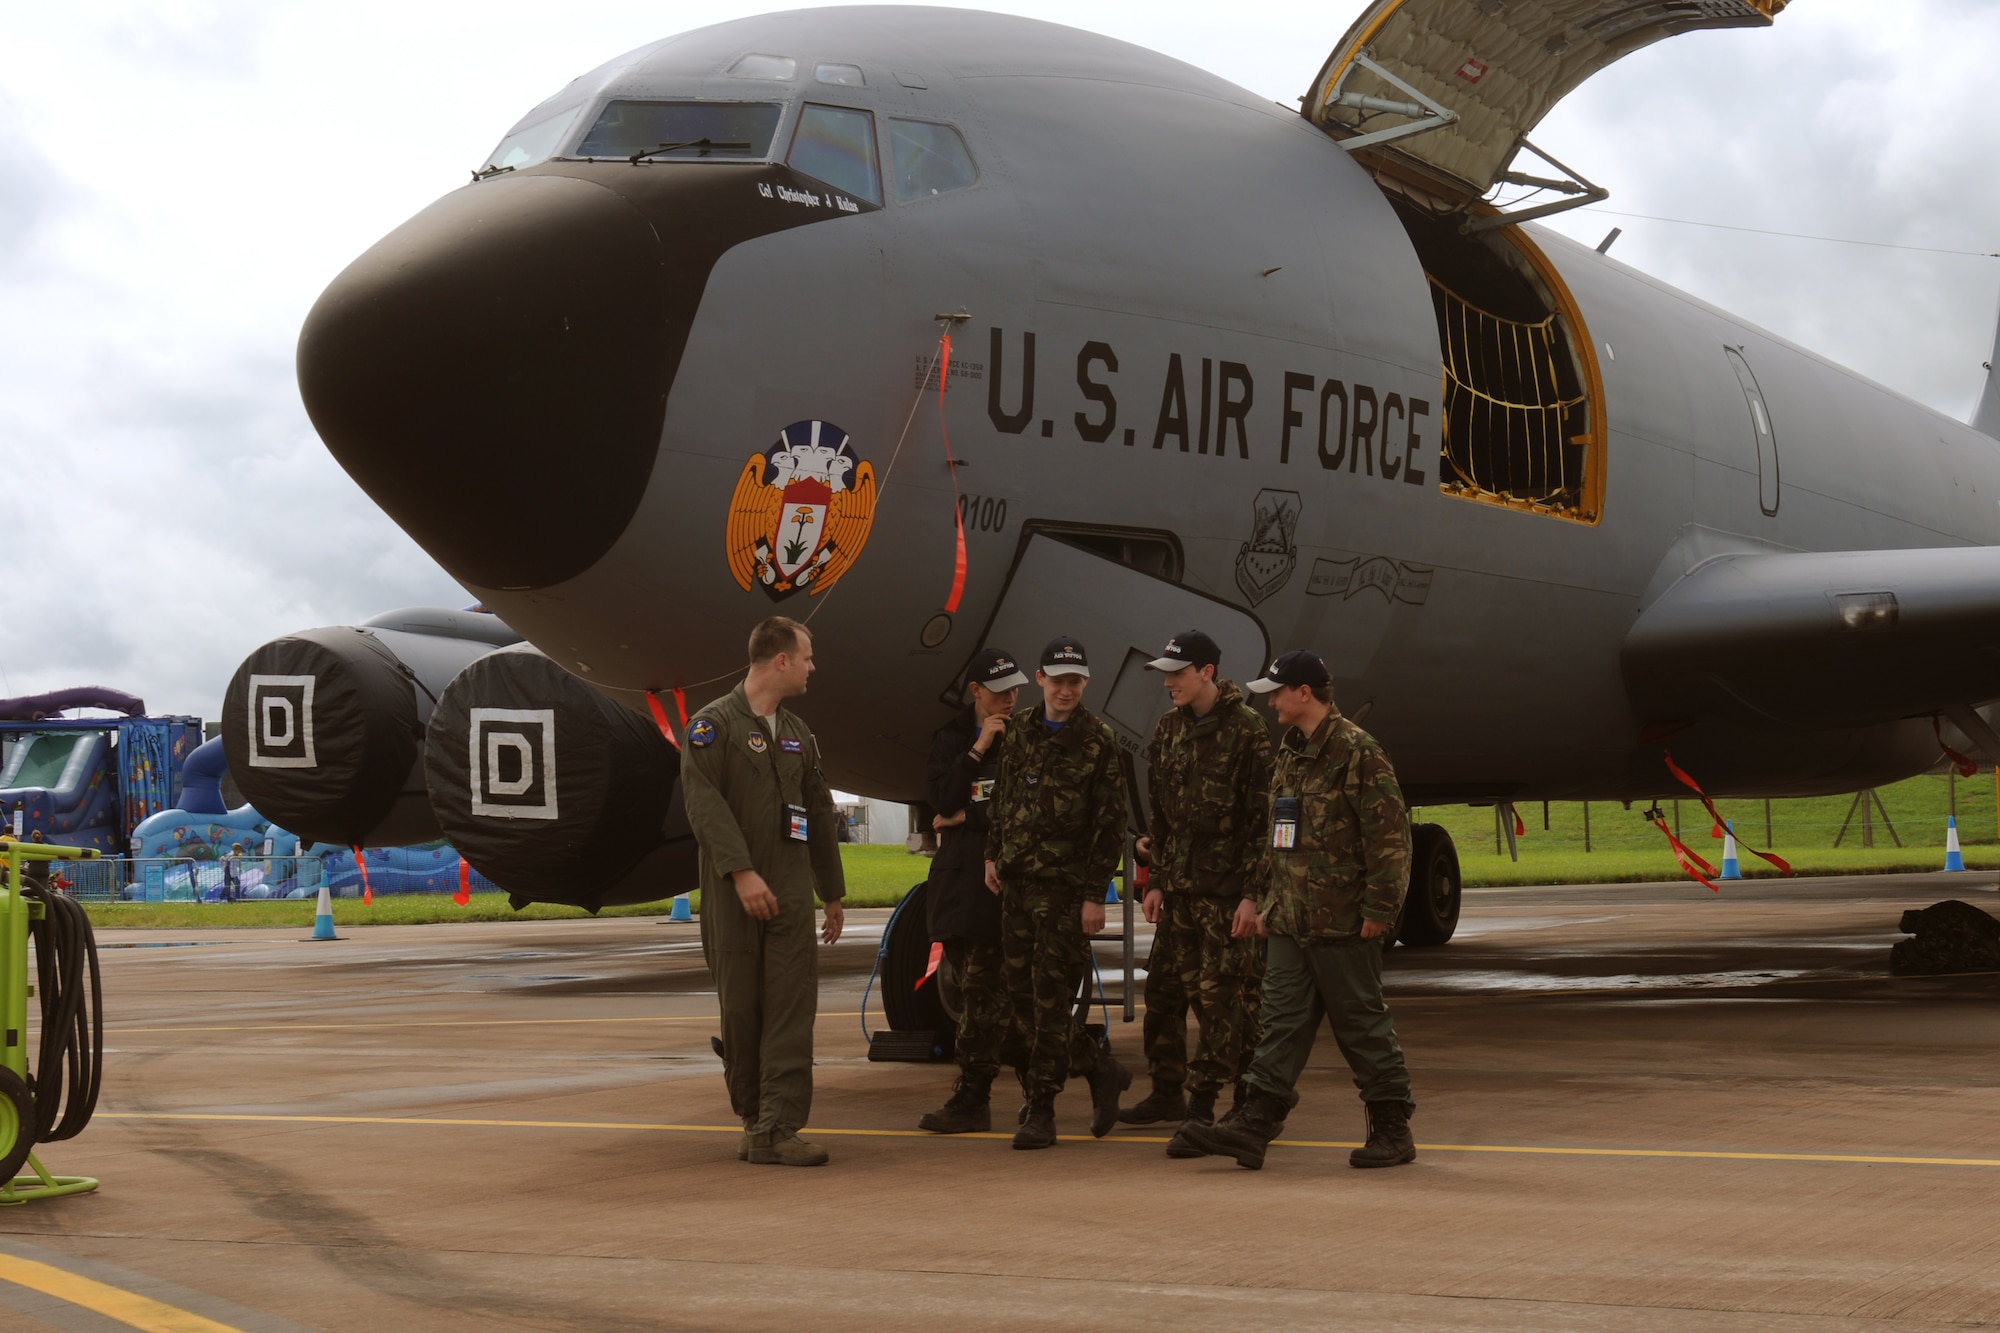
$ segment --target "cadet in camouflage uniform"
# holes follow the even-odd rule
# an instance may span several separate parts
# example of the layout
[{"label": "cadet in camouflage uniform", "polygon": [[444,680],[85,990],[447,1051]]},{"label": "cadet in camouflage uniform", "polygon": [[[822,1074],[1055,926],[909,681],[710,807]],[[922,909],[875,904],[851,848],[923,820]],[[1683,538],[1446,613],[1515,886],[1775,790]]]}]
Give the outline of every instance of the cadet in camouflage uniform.
[{"label": "cadet in camouflage uniform", "polygon": [[1415,1159],[1408,1121],[1414,1110],[1406,1065],[1380,988],[1384,937],[1397,919],[1410,875],[1411,846],[1407,812],[1392,768],[1379,743],[1332,707],[1330,676],[1318,655],[1300,649],[1283,655],[1248,689],[1271,696],[1279,721],[1286,726],[1274,770],[1265,880],[1261,897],[1240,903],[1234,927],[1239,934],[1268,933],[1269,941],[1262,1010],[1263,1032],[1247,1077],[1250,1090],[1243,1106],[1211,1126],[1191,1122],[1183,1129],[1193,1145],[1255,1170],[1298,1099],[1295,1085],[1308,1060],[1321,1017],[1328,1019],[1367,1109],[1367,1142],[1349,1156],[1354,1167],[1394,1166]]},{"label": "cadet in camouflage uniform", "polygon": [[717,983],[726,1087],[744,1131],[737,1156],[749,1162],[809,1166],[825,1163],[826,1151],[797,1137],[811,1109],[813,1034],[818,998],[813,895],[824,901],[825,923],[820,938],[832,944],[843,930],[844,877],[836,839],[837,817],[811,730],[781,702],[803,693],[814,667],[810,634],[795,621],[775,616],[759,624],[751,635],[749,675],[731,693],[705,706],[689,721],[681,771],[686,812],[698,843],[702,949]]},{"label": "cadet in camouflage uniform", "polygon": [[[1153,1093],[1119,1117],[1127,1124],[1213,1120],[1219,1091],[1234,1086],[1238,1105],[1245,1090],[1240,1083],[1256,1041],[1265,948],[1263,936],[1231,936],[1236,903],[1255,892],[1263,855],[1273,747],[1268,728],[1233,681],[1218,679],[1220,649],[1209,635],[1192,629],[1176,636],[1147,668],[1166,673],[1165,685],[1176,706],[1160,719],[1147,753],[1151,820],[1138,850],[1152,863],[1143,909],[1156,930],[1147,963],[1144,1036]],[[1197,1157],[1202,1153],[1178,1133],[1166,1150],[1171,1157]],[[1200,1033],[1191,1061],[1187,1050],[1187,1014],[1192,1008]]]},{"label": "cadet in camouflage uniform", "polygon": [[1003,735],[986,848],[987,886],[1001,896],[1002,982],[1009,1004],[1008,1049],[1017,1063],[1027,1101],[1013,1146],[1018,1149],[1046,1148],[1054,1143],[1053,1101],[1072,1072],[1088,1075],[1093,1099],[1092,1134],[1101,1138],[1117,1120],[1119,1094],[1132,1079],[1100,1040],[1089,1034],[1076,1012],[1076,1001],[1090,962],[1088,937],[1103,927],[1105,889],[1122,858],[1127,812],[1122,765],[1113,731],[1080,704],[1089,666],[1080,643],[1061,636],[1044,647],[1037,676],[1045,701],[1015,713]]}]

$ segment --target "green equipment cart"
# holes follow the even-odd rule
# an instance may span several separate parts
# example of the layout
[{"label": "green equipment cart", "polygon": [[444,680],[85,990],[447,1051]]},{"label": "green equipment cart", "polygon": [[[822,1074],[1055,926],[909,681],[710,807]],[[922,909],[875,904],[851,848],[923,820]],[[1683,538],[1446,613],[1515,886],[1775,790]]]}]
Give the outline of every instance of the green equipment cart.
[{"label": "green equipment cart", "polygon": [[[97,857],[95,850],[11,841],[0,842],[0,1024],[4,1024],[4,1044],[0,1044],[0,1183],[0,1206],[95,1190],[95,1178],[51,1175],[32,1154],[35,1144],[74,1137],[90,1119],[97,1101],[102,1050],[101,984],[93,933],[85,911],[61,891],[60,863]],[[41,1003],[39,1055],[31,1072],[28,1055],[28,1000],[34,994]],[[28,945],[35,943],[35,973],[29,972]]]}]

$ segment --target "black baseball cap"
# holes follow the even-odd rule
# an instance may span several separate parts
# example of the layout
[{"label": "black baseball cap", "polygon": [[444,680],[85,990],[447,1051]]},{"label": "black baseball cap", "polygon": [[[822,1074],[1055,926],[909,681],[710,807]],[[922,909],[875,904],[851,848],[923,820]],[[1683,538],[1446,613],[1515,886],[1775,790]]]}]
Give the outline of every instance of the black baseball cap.
[{"label": "black baseball cap", "polygon": [[1167,672],[1177,671],[1187,667],[1219,666],[1220,648],[1210,636],[1199,630],[1188,630],[1175,635],[1167,644],[1161,656],[1147,663],[1147,669]]},{"label": "black baseball cap", "polygon": [[1084,649],[1079,640],[1069,636],[1058,636],[1048,642],[1042,651],[1039,664],[1040,670],[1050,676],[1073,675],[1088,678],[1090,674]]},{"label": "black baseball cap", "polygon": [[994,692],[1003,692],[1017,688],[1028,681],[1011,654],[1000,648],[984,649],[974,657],[967,671],[966,679],[968,683],[977,683]]},{"label": "black baseball cap", "polygon": [[1299,649],[1289,651],[1279,656],[1262,676],[1245,684],[1248,691],[1259,693],[1268,693],[1284,687],[1311,686],[1326,686],[1330,684],[1330,674],[1322,658],[1310,650]]}]

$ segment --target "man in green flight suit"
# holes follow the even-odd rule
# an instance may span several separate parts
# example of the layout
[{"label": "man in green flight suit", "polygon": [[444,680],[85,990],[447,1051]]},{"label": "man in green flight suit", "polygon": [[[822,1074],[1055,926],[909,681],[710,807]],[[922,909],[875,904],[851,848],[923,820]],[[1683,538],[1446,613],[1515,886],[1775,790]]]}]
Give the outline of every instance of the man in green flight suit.
[{"label": "man in green flight suit", "polygon": [[688,724],[682,771],[685,808],[698,843],[702,949],[717,983],[726,1086],[744,1130],[739,1160],[810,1167],[827,1162],[827,1151],[798,1137],[811,1109],[813,1035],[818,996],[813,894],[824,903],[825,921],[819,935],[827,944],[838,940],[844,921],[844,878],[837,842],[835,810],[811,730],[781,703],[804,693],[814,665],[812,640],[804,626],[782,616],[760,622],[749,639],[749,674],[731,693],[702,708]]},{"label": "man in green flight suit", "polygon": [[1093,1099],[1092,1134],[1102,1138],[1117,1120],[1119,1096],[1132,1077],[1080,1020],[1075,1005],[1090,963],[1089,937],[1103,928],[1105,888],[1122,860],[1127,812],[1123,769],[1114,732],[1080,703],[1089,672],[1082,644],[1066,635],[1048,642],[1036,676],[1044,702],[1015,712],[1003,734],[984,860],[987,887],[1001,896],[1002,985],[1009,1002],[1008,1050],[1014,1052],[1027,1102],[1012,1147],[1037,1150],[1056,1143],[1052,1104],[1072,1072],[1088,1077]]},{"label": "man in green flight suit", "polygon": [[[1269,729],[1234,682],[1219,677],[1220,648],[1207,633],[1191,629],[1175,636],[1147,669],[1162,672],[1174,707],[1161,718],[1147,752],[1151,821],[1137,851],[1150,861],[1150,877],[1141,902],[1156,932],[1146,966],[1144,1037],[1153,1093],[1119,1116],[1127,1124],[1213,1120],[1219,1092],[1233,1087],[1238,1105],[1248,1091],[1241,1082],[1257,1040],[1265,946],[1263,936],[1232,936],[1233,913],[1242,896],[1255,893],[1263,863],[1273,746]],[[1165,1151],[1173,1157],[1200,1157],[1202,1153],[1178,1132]],[[1200,1032],[1191,1059],[1188,1051],[1187,1018],[1192,1008]]]},{"label": "man in green flight suit", "polygon": [[1250,1089],[1243,1106],[1213,1124],[1186,1123],[1182,1131],[1194,1146],[1256,1170],[1298,1099],[1296,1087],[1323,1017],[1328,1020],[1367,1110],[1367,1142],[1349,1156],[1353,1167],[1393,1167],[1416,1157],[1408,1122],[1414,1111],[1408,1072],[1380,986],[1384,938],[1397,919],[1410,876],[1411,846],[1407,813],[1393,769],[1380,744],[1333,707],[1330,674],[1317,654],[1297,649],[1282,656],[1248,690],[1270,696],[1279,722],[1285,726],[1272,780],[1266,869],[1260,896],[1239,903],[1233,928],[1240,937],[1262,932],[1270,937],[1262,1001],[1262,1035],[1246,1079]]}]

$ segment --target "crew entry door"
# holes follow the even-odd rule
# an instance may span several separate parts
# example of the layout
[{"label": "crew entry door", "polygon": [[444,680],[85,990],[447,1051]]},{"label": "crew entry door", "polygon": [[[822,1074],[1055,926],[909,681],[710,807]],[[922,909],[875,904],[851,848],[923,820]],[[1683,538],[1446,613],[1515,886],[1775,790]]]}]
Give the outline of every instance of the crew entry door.
[{"label": "crew entry door", "polygon": [[1744,393],[1753,436],[1757,468],[1760,509],[1767,516],[1775,516],[1778,511],[1780,496],[1780,477],[1776,438],[1767,405],[1748,362],[1737,348],[1725,347],[1725,351]]}]

